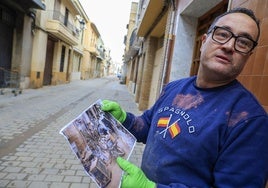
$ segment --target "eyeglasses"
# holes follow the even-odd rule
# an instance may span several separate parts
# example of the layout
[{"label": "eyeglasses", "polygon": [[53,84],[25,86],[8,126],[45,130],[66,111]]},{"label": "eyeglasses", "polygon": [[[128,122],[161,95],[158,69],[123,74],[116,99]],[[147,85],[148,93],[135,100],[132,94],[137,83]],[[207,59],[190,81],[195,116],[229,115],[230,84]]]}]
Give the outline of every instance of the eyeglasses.
[{"label": "eyeglasses", "polygon": [[208,32],[208,34],[212,32],[212,39],[216,42],[220,44],[224,44],[228,42],[231,38],[235,38],[235,42],[234,49],[238,52],[245,54],[247,54],[254,49],[254,48],[257,44],[257,42],[251,39],[244,36],[238,36],[233,33],[229,30],[225,28],[217,26],[216,25],[213,29]]}]

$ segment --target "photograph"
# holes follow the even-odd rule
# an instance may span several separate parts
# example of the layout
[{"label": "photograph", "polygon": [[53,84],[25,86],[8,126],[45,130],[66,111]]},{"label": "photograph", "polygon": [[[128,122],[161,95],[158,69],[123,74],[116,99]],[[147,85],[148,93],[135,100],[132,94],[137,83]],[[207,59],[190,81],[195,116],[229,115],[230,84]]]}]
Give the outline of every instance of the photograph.
[{"label": "photograph", "polygon": [[121,157],[127,160],[135,146],[136,142],[136,138],[118,121],[109,113],[101,110],[101,100],[97,100],[94,104],[91,105],[77,117],[61,129],[60,132],[66,139],[69,143],[72,150],[80,161],[85,171],[100,188],[111,188],[120,187],[120,183],[122,174],[122,171],[116,162],[116,157]]}]

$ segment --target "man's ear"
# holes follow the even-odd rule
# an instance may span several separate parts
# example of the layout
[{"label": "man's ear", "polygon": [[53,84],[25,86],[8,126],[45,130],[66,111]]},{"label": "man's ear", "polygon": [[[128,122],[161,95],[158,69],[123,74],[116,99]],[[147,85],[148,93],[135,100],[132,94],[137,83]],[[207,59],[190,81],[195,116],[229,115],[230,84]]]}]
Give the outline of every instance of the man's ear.
[{"label": "man's ear", "polygon": [[208,36],[207,34],[203,34],[201,38],[202,44],[205,42]]},{"label": "man's ear", "polygon": [[208,35],[207,34],[203,34],[201,38],[202,43],[201,44],[200,51],[201,51],[203,46],[207,39]]}]

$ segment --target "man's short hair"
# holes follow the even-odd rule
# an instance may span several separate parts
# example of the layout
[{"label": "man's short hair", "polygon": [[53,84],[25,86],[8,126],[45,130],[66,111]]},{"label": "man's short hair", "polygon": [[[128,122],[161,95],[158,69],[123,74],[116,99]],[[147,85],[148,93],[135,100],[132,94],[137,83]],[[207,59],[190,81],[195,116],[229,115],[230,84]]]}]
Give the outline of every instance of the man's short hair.
[{"label": "man's short hair", "polygon": [[258,34],[257,36],[256,43],[259,39],[260,33],[260,23],[259,19],[255,16],[254,12],[250,9],[245,8],[241,7],[237,7],[235,8],[230,10],[216,17],[212,23],[208,30],[208,33],[211,32],[211,31],[214,27],[218,20],[222,17],[229,14],[236,13],[242,13],[247,15],[252,18],[255,22],[257,26],[258,30]]}]

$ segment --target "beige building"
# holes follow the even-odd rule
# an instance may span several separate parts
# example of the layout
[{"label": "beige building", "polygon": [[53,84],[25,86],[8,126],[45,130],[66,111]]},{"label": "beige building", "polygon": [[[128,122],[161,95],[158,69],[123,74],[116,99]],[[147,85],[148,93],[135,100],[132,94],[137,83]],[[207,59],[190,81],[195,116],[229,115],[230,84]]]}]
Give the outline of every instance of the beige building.
[{"label": "beige building", "polygon": [[2,86],[7,78],[7,75],[5,75],[5,70],[8,73],[12,73],[21,75],[25,76],[24,81],[23,87],[29,84],[30,81],[31,59],[33,47],[33,42],[35,31],[35,23],[38,22],[37,15],[35,14],[39,11],[42,11],[46,9],[46,5],[40,0],[21,0],[19,4],[16,0],[2,0],[0,3],[0,60],[0,86]]},{"label": "beige building", "polygon": [[74,79],[80,79],[79,76],[81,60],[83,53],[82,41],[84,22],[88,19],[79,2],[80,1],[60,0],[55,0],[51,1],[46,1],[46,11],[39,11],[37,17],[39,21],[36,23],[35,32],[33,39],[33,49],[31,65],[30,84],[31,88],[41,87],[44,85],[55,85],[69,82]]},{"label": "beige building", "polygon": [[103,68],[103,76],[107,76],[111,74],[112,74],[112,69],[111,65],[113,64],[111,56],[111,50],[107,47],[106,46],[104,51],[103,55],[104,53]]},{"label": "beige building", "polygon": [[110,55],[110,51],[105,47],[97,28],[95,24],[90,21],[82,6],[78,0],[22,0],[18,2],[14,0],[4,0],[0,2],[0,37],[0,55],[1,59],[0,66],[0,87],[5,81],[5,71],[11,71],[18,74],[21,77],[17,79],[21,88],[39,88],[46,85],[53,85],[69,83],[74,80],[87,79],[107,75],[109,71],[109,65],[111,61]]},{"label": "beige building", "polygon": [[98,38],[100,37],[100,34],[95,24],[89,21],[86,25],[86,28],[84,34],[84,45],[83,43],[84,49],[84,56],[82,64],[81,77],[81,79],[85,80],[86,79],[93,78],[94,76],[94,68],[96,67],[97,61],[98,52],[97,45]]},{"label": "beige building", "polygon": [[[26,88],[38,88],[47,85],[52,85],[66,83],[74,79],[80,79],[78,68],[83,54],[83,49],[81,45],[84,21],[87,17],[83,9],[78,1],[64,0],[41,1],[35,0],[28,0],[23,3],[12,0],[3,0],[0,4],[10,17],[6,19],[13,23],[12,28],[8,24],[4,25],[5,20],[1,20],[1,25],[3,26],[3,30],[9,30],[9,39],[4,42],[10,46],[8,54],[11,54],[6,58],[5,63],[1,63],[1,67],[3,67],[7,70],[17,71],[21,76],[21,87]],[[4,34],[1,28],[1,35]],[[35,4],[39,1],[39,5]],[[4,47],[2,47],[4,55]],[[3,76],[0,80],[4,80]]]},{"label": "beige building", "polygon": [[[126,81],[131,92],[135,94],[135,100],[139,105],[139,110],[144,110],[151,106],[155,101],[164,85],[171,81],[196,74],[199,66],[199,50],[201,43],[200,37],[206,32],[210,24],[216,16],[231,8],[239,6],[250,8],[256,12],[257,16],[261,21],[261,28],[262,32],[260,38],[259,43],[255,50],[255,54],[251,57],[239,79],[258,99],[265,109],[268,111],[268,63],[267,59],[268,49],[268,41],[265,33],[267,33],[267,8],[268,0],[258,0],[254,1],[248,0],[239,0],[233,1],[229,0],[216,0],[212,1],[200,0],[168,0],[164,1],[160,0],[140,0],[138,6],[136,21],[137,38],[135,39],[136,43],[131,44],[126,41],[127,46],[126,49],[124,62],[127,67]],[[127,38],[131,41],[130,31]],[[130,20],[133,19],[130,15]]]},{"label": "beige building", "polygon": [[[140,43],[141,38],[137,38],[137,30],[136,23],[138,8],[138,3],[136,2],[132,2],[130,11],[129,22],[127,25],[127,34],[124,39],[125,48],[124,52],[124,59],[125,63],[123,67],[123,80],[124,78],[126,84],[128,85],[131,92],[135,93],[137,79],[136,74],[132,74],[135,72],[136,73],[138,72],[137,67],[138,69],[138,62],[133,62],[133,65],[129,63],[133,60],[132,59],[137,55],[139,49]],[[131,70],[127,71],[128,69],[128,65]]]},{"label": "beige building", "polygon": [[81,79],[87,79],[101,77],[109,75],[109,70],[111,62],[110,52],[109,48],[105,47],[104,43],[98,30],[96,25],[92,22],[89,21],[86,25],[86,28],[84,32],[84,38],[83,42],[84,50],[84,55],[81,73],[82,73]]}]

